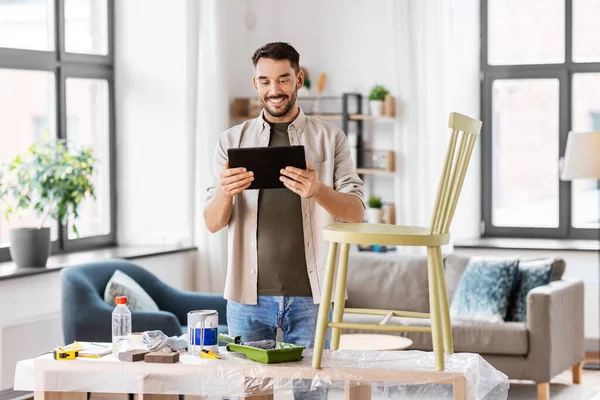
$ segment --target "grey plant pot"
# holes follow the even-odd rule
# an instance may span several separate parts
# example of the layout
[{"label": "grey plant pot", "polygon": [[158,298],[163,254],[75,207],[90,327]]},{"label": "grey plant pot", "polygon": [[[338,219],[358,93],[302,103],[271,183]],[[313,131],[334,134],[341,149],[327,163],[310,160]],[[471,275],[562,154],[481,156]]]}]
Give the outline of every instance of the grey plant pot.
[{"label": "grey plant pot", "polygon": [[18,268],[45,267],[49,256],[50,246],[50,228],[15,228],[9,230],[10,248],[10,252],[12,259],[16,264]]}]

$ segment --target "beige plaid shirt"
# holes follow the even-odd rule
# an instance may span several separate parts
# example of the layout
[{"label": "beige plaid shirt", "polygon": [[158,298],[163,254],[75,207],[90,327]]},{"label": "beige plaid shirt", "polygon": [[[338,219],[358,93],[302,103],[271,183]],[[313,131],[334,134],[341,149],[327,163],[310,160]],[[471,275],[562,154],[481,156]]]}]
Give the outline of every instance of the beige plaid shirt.
[{"label": "beige plaid shirt", "polygon": [[[289,125],[288,132],[291,145],[304,145],[307,159],[319,174],[320,179],[323,183],[339,192],[355,195],[364,203],[363,194],[363,182],[356,173],[346,136],[338,127],[307,116],[300,110],[298,117]],[[224,295],[225,299],[245,304],[257,304],[257,273],[258,269],[257,240],[257,230],[258,190],[246,190],[234,197],[232,214],[228,224],[228,264]],[[321,295],[321,286],[324,280],[328,245],[322,238],[322,228],[334,222],[333,218],[313,200],[301,198],[301,202],[307,269],[314,302],[319,303]],[[262,114],[258,117],[233,127],[221,134],[214,155],[211,186],[207,189],[206,203],[214,197],[219,185],[219,174],[223,170],[229,148],[254,147],[267,147],[270,139],[270,125],[263,119]]]}]

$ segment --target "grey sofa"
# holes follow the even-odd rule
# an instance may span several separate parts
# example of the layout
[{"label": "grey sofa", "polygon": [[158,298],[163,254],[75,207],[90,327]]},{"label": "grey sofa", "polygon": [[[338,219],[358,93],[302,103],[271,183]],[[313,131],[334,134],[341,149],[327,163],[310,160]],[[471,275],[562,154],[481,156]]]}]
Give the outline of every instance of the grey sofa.
[{"label": "grey sofa", "polygon": [[[452,329],[455,352],[465,352],[478,353],[496,368],[504,373],[511,379],[532,380],[538,383],[538,391],[548,390],[544,386],[556,375],[572,367],[576,376],[577,367],[584,361],[584,286],[582,281],[561,279],[566,264],[561,260],[555,260],[550,284],[532,289],[527,296],[527,322],[487,323],[452,319]],[[403,255],[393,252],[381,254],[356,252],[350,255],[347,285],[348,295],[346,308],[372,308],[424,312],[429,312],[429,298],[427,278],[427,261],[425,257]],[[445,258],[445,275],[450,303],[469,260],[466,256],[453,254]],[[432,351],[431,333],[418,332],[398,333],[413,340],[411,349]],[[343,322],[379,323],[383,317],[368,315],[346,314]],[[392,318],[388,324],[429,325],[429,320],[399,318]],[[344,330],[343,333],[358,333],[363,331]]]}]

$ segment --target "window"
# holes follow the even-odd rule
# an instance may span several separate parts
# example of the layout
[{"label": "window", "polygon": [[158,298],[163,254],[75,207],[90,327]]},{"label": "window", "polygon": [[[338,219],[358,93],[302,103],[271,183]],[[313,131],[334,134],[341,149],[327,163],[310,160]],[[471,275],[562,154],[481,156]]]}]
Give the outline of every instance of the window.
[{"label": "window", "polygon": [[55,50],[55,35],[54,12],[55,4],[53,0],[28,0],[18,1],[2,0],[0,3],[0,47],[7,48],[49,51]]},{"label": "window", "polygon": [[[0,163],[8,162],[29,147],[33,141],[46,134],[59,138],[66,138],[72,143],[91,147],[97,160],[93,178],[97,199],[87,199],[80,207],[77,223],[79,238],[70,229],[71,220],[64,226],[55,220],[47,222],[51,228],[52,249],[54,253],[115,244],[114,183],[114,140],[112,32],[113,20],[113,0],[0,0]],[[33,213],[6,220],[3,213],[5,206],[0,198],[0,262],[10,260],[8,248],[9,230],[14,227],[39,226],[42,220]]]},{"label": "window", "polygon": [[559,179],[559,161],[564,152],[569,131],[600,131],[600,43],[598,39],[595,16],[600,15],[600,0],[482,0],[481,12],[482,30],[481,62],[482,68],[482,204],[484,236],[507,237],[536,237],[578,239],[594,238],[600,225],[600,187],[597,181],[580,181],[566,182]]}]

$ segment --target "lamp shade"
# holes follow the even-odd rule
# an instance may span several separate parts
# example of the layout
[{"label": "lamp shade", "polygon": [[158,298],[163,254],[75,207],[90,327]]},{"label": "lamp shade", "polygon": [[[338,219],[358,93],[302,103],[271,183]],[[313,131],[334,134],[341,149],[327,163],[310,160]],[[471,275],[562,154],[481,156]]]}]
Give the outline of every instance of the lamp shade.
[{"label": "lamp shade", "polygon": [[564,159],[562,160],[561,173],[561,179],[565,180],[582,179],[600,179],[600,132],[590,132],[580,133],[570,132],[567,141]]}]

